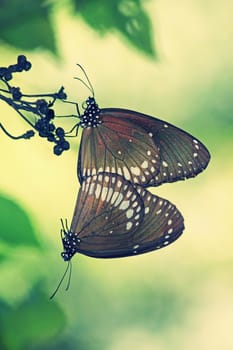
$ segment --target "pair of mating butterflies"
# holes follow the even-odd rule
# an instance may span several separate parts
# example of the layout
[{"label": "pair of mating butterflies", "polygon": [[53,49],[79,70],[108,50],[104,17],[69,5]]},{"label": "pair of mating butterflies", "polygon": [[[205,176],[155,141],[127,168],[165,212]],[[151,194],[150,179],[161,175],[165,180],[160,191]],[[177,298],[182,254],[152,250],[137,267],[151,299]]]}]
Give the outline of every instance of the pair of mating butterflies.
[{"label": "pair of mating butterflies", "polygon": [[184,221],[182,215],[172,203],[149,192],[146,188],[189,178],[195,176],[206,168],[210,159],[210,154],[204,145],[190,134],[164,121],[133,111],[116,108],[99,109],[93,95],[86,100],[86,107],[83,114],[79,116],[80,121],[77,125],[83,128],[78,160],[78,177],[81,184],[70,229],[64,225],[61,232],[64,250],[61,255],[65,261],[69,261],[76,252],[98,258],[113,258],[130,256],[144,253],[164,247],[176,240],[182,233],[184,229]]}]

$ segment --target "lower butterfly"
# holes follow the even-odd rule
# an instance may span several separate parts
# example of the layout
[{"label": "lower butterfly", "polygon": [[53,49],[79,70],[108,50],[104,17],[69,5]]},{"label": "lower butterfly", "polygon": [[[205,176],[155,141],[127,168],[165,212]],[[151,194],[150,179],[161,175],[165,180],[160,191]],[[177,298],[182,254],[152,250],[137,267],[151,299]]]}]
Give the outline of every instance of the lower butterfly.
[{"label": "lower butterfly", "polygon": [[64,250],[61,255],[65,261],[70,261],[76,252],[96,258],[116,258],[137,255],[165,247],[176,240],[182,233],[184,229],[184,223],[182,215],[175,206],[168,201],[152,194],[140,186],[135,186],[121,176],[110,173],[100,173],[84,180],[79,191],[71,225],[70,229],[63,226],[61,233],[63,246]]}]

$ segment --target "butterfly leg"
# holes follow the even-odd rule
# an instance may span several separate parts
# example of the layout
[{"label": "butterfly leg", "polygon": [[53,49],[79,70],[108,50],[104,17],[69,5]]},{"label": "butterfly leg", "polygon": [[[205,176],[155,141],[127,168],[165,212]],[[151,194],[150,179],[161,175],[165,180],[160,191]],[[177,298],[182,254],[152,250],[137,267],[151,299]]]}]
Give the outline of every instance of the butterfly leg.
[{"label": "butterfly leg", "polygon": [[70,104],[75,105],[78,117],[82,116],[81,115],[79,108],[79,107],[78,103],[70,101],[64,101],[62,102]]},{"label": "butterfly leg", "polygon": [[[66,137],[77,137],[78,133],[79,127],[80,124],[78,123],[76,124],[72,127],[70,131],[66,132],[65,133]],[[74,131],[75,129],[75,134],[73,135],[68,135],[70,134]]]}]

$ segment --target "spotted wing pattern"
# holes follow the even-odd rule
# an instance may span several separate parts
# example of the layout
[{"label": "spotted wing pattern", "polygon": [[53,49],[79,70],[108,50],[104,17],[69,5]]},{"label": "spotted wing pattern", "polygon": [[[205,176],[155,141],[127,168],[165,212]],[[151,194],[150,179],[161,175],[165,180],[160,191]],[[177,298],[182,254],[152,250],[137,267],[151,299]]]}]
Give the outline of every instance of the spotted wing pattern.
[{"label": "spotted wing pattern", "polygon": [[[159,151],[159,170],[155,176],[152,176],[150,182],[145,186],[156,186],[163,183],[172,182],[185,179],[186,178],[194,177],[206,168],[210,159],[210,155],[206,147],[198,140],[190,134],[170,124],[155,117],[148,116],[137,112],[114,108],[112,109],[104,109],[100,111],[103,113],[103,119],[114,120],[118,121],[119,123],[127,121],[129,123],[139,126],[146,131],[146,134],[150,136]],[[143,171],[150,170],[150,167],[148,163],[148,168]]]},{"label": "spotted wing pattern", "polygon": [[110,108],[100,110],[100,116],[103,123],[94,128],[90,126],[83,131],[78,163],[78,174],[80,182],[87,177],[103,171],[115,173],[123,176],[132,183],[141,185],[144,187],[153,186],[157,186],[163,183],[172,182],[195,176],[206,168],[210,158],[210,154],[204,145],[198,140],[186,132],[172,125],[157,118],[148,116],[137,112],[121,109]]},{"label": "spotted wing pattern", "polygon": [[103,118],[103,123],[97,127],[88,127],[83,130],[79,154],[78,167],[78,171],[79,179],[81,183],[86,177],[94,175],[101,172],[109,172],[121,175],[133,183],[142,184],[149,184],[150,180],[159,172],[159,151],[149,134],[139,126],[133,124],[126,121],[114,119],[114,121]]},{"label": "spotted wing pattern", "polygon": [[62,254],[64,260],[70,260],[76,252],[99,258],[110,258],[130,256],[143,253],[164,247],[177,239],[184,229],[183,220],[182,216],[174,205],[163,199],[150,193],[139,186],[135,187],[121,176],[109,173],[95,175],[84,180],[78,195],[70,230],[64,233],[63,241],[64,251]]},{"label": "spotted wing pattern", "polygon": [[[153,194],[139,186],[137,188],[138,193],[139,193],[144,204],[144,216],[142,224],[137,229],[134,234],[133,241],[133,254],[140,254],[159,249],[165,247],[170,244],[174,242],[182,233],[184,229],[184,220],[182,215],[176,207],[176,206],[171,203],[167,200]],[[132,250],[131,253],[132,256]]]},{"label": "spotted wing pattern", "polygon": [[81,252],[86,248],[84,242],[99,247],[103,246],[102,242],[104,242],[106,251],[108,247],[116,247],[124,242],[130,234],[136,230],[143,218],[144,214],[144,206],[140,196],[132,184],[121,176],[115,174],[101,173],[85,179],[79,191],[71,225],[71,229],[63,239],[63,243],[66,252],[67,250],[69,255],[75,253],[77,250]]}]

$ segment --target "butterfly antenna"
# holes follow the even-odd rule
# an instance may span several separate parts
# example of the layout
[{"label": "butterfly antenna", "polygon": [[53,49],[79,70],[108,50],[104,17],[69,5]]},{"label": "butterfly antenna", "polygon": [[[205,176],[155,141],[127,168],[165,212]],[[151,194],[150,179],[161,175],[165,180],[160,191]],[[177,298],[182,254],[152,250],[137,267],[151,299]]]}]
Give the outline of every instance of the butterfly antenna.
[{"label": "butterfly antenna", "polygon": [[60,222],[61,220],[62,229],[65,233],[66,231],[66,230],[63,219],[61,217]]},{"label": "butterfly antenna", "polygon": [[61,240],[63,240],[63,236],[64,230],[62,229],[60,230]]},{"label": "butterfly antenna", "polygon": [[72,263],[70,259],[68,263],[70,268],[69,269],[69,275],[67,284],[66,289],[67,292],[70,286],[71,281],[72,267]]},{"label": "butterfly antenna", "polygon": [[67,232],[71,231],[70,230],[68,226],[68,221],[66,217],[65,222],[66,233]]},{"label": "butterfly antenna", "polygon": [[[54,298],[54,297],[58,291],[67,273],[70,268],[71,270],[71,265],[70,261],[69,261],[66,269],[57,287],[53,293],[50,297],[50,300]],[[71,272],[70,272],[67,286],[68,286],[70,285],[70,278]],[[66,286],[66,291],[67,289],[67,288]]]},{"label": "butterfly antenna", "polygon": [[76,65],[80,68],[84,75],[86,79],[88,84],[85,83],[82,79],[74,77],[76,78],[74,79],[76,79],[82,82],[91,92],[93,97],[94,97],[94,89],[88,76],[84,68],[79,64]]}]

